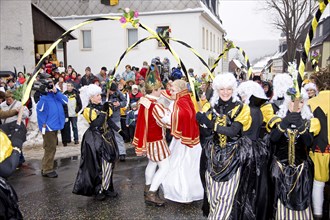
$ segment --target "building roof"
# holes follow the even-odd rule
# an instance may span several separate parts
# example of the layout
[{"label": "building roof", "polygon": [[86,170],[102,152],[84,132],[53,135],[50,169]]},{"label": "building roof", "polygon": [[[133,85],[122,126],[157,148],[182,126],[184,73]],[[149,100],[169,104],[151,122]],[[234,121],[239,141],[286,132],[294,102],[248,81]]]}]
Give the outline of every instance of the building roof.
[{"label": "building roof", "polygon": [[15,72],[9,71],[0,71],[0,78],[4,77],[8,77],[12,75],[13,77],[14,73]]},{"label": "building roof", "polygon": [[163,11],[174,10],[179,10],[200,8],[201,4],[208,8],[212,14],[216,17],[217,20],[221,22],[218,13],[218,9],[217,0],[210,0],[212,1],[204,0],[151,0],[120,0],[118,5],[112,6],[107,5],[101,2],[105,1],[109,2],[109,0],[75,0],[65,1],[43,0],[42,1],[36,0],[31,0],[51,16],[56,17],[62,17],[75,15],[79,16],[84,15],[107,14],[118,13],[120,8],[130,8],[136,10],[140,13],[145,12]]},{"label": "building roof", "polygon": [[259,68],[263,69],[268,63],[271,58],[272,57],[266,56],[268,57],[265,57],[260,60],[255,64],[253,65],[253,69],[257,69]]},{"label": "building roof", "polygon": [[318,46],[319,45],[328,40],[329,40],[330,32],[330,16],[329,16],[320,21],[317,28],[316,33],[312,41],[311,46],[312,47]]},{"label": "building roof", "polygon": [[274,55],[270,58],[274,60],[278,59],[282,59],[282,58],[285,54],[287,51],[288,50],[284,50],[286,51],[280,52],[279,51],[274,54]]},{"label": "building roof", "polygon": [[[53,19],[45,12],[37,6],[36,5],[32,3],[32,12],[33,28],[34,40],[37,42],[51,43],[55,41],[65,32],[66,32],[66,29]],[[76,39],[73,35],[69,34],[67,40],[74,40]]]},{"label": "building roof", "polygon": [[246,67],[246,65],[239,60],[235,59],[232,59],[232,62],[237,66],[235,67],[241,68],[243,66],[245,69]]}]

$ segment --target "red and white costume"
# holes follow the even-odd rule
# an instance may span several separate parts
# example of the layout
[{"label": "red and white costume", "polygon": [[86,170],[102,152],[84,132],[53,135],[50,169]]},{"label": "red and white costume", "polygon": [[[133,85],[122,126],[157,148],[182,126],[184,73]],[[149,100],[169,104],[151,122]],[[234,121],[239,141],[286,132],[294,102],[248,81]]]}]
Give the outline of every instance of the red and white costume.
[{"label": "red and white costume", "polygon": [[196,116],[195,108],[187,89],[176,94],[176,99],[173,104],[173,109],[171,117],[171,133],[173,136],[170,146],[171,155],[169,158],[170,168],[168,173],[162,184],[165,198],[174,201],[182,203],[188,203],[203,199],[203,194],[204,192],[199,173],[200,166],[201,146],[199,140],[199,128],[195,118]]},{"label": "red and white costume", "polygon": [[163,122],[170,116],[169,112],[160,104],[156,102],[158,98],[150,95],[146,95],[146,97],[142,97],[139,102],[140,104],[138,115],[137,123],[133,143],[136,147],[136,154],[141,156],[146,153],[149,160],[145,173],[146,185],[150,185],[149,191],[156,192],[167,174],[169,169],[169,161],[170,151],[165,139],[165,134],[164,127],[168,127],[169,125]]},{"label": "red and white costume", "polygon": [[155,97],[147,94],[145,98],[141,98],[140,103],[136,128],[133,144],[136,148],[136,154],[139,156],[146,152],[149,159],[155,162],[161,161],[170,156],[170,151],[166,142],[164,138],[164,128],[171,126],[164,122],[164,118],[169,116],[165,113],[168,111],[161,104],[157,103],[157,97]]}]

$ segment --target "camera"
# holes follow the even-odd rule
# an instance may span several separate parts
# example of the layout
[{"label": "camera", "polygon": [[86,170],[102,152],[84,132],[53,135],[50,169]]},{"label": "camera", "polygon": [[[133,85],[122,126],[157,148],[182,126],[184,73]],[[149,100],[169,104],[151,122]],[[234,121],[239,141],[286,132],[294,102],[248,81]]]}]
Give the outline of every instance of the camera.
[{"label": "camera", "polygon": [[45,94],[50,91],[53,90],[54,86],[52,80],[50,79],[39,79],[39,81],[36,81],[33,85],[33,89],[40,92],[41,94]]},{"label": "camera", "polygon": [[52,82],[48,82],[47,87],[48,90],[52,90],[54,87],[53,83]]}]

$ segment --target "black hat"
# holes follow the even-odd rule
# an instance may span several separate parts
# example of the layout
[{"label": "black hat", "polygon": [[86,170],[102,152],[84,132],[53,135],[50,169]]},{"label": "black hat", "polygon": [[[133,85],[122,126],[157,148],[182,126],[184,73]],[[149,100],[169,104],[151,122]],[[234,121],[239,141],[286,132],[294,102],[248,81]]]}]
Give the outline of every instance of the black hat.
[{"label": "black hat", "polygon": [[261,81],[261,77],[259,75],[255,75],[255,77],[254,75],[252,81],[257,81],[257,80]]},{"label": "black hat", "polygon": [[107,68],[106,67],[102,67],[101,70],[107,71]]},{"label": "black hat", "polygon": [[110,90],[111,91],[115,92],[116,90],[117,92],[117,84],[115,83],[111,83]]}]

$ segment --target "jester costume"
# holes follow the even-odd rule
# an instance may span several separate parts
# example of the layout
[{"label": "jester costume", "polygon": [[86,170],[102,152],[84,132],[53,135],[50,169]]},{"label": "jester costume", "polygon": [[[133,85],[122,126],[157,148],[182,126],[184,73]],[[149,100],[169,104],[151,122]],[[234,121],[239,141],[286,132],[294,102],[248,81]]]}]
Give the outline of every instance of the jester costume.
[{"label": "jester costume", "polygon": [[156,65],[152,64],[154,70],[149,69],[146,79],[146,89],[147,95],[139,100],[139,109],[133,144],[135,148],[137,156],[141,156],[146,155],[149,159],[145,174],[145,186],[144,193],[145,203],[152,205],[161,206],[165,206],[165,201],[160,198],[157,192],[169,169],[169,160],[170,152],[165,137],[165,128],[169,128],[168,120],[164,119],[169,116],[167,109],[165,109],[163,105],[158,102],[158,100],[161,94],[161,89],[162,85],[157,67]]},{"label": "jester costume", "polygon": [[6,124],[0,125],[0,219],[23,219],[22,215],[19,209],[18,202],[18,198],[14,189],[6,180],[5,178],[9,177],[16,169],[19,163],[19,159],[22,146],[23,143],[26,139],[26,129],[22,122],[20,126],[16,124],[16,121]]},{"label": "jester costume", "polygon": [[117,144],[114,138],[114,133],[113,129],[118,132],[120,130],[109,117],[112,111],[109,113],[102,111],[102,105],[90,103],[83,111],[83,115],[90,125],[90,126],[85,133],[81,145],[81,159],[79,168],[73,190],[73,193],[80,195],[89,196],[97,195],[101,193],[111,196],[111,195],[115,196],[113,185],[113,171],[115,163],[118,159],[118,149]]},{"label": "jester costume", "polygon": [[146,152],[148,159],[155,162],[159,162],[169,157],[170,152],[163,134],[163,129],[170,125],[163,122],[161,118],[165,117],[166,112],[165,108],[161,104],[157,102],[158,98],[151,95],[146,95],[146,97],[142,98],[140,104],[139,108],[138,117],[133,143],[136,147],[136,151],[137,155],[141,155]]},{"label": "jester costume", "polygon": [[[330,90],[319,91],[321,92],[317,96],[309,100],[308,102],[310,106],[315,117],[319,119],[321,127],[320,133],[314,138],[313,145],[309,154],[313,162],[315,167],[314,173],[313,196],[313,204],[314,214],[319,216],[326,215],[326,213],[323,213],[323,206],[327,210],[329,210],[327,207],[329,203],[329,197],[327,200],[327,204],[324,200],[324,195],[325,183],[329,181],[330,153],[330,99]],[[327,213],[329,215],[329,211]]]},{"label": "jester costume", "polygon": [[274,153],[271,165],[271,174],[273,194],[273,218],[278,219],[312,219],[311,202],[311,195],[312,191],[314,167],[312,161],[308,155],[308,151],[312,145],[313,135],[317,135],[320,130],[319,122],[316,118],[306,119],[302,119],[301,113],[291,112],[288,111],[285,115],[281,117],[275,116],[279,122],[273,128],[270,135],[271,146]]},{"label": "jester costume", "polygon": [[209,219],[228,219],[233,209],[235,198],[240,182],[242,166],[247,156],[252,154],[251,140],[245,136],[242,136],[242,132],[246,131],[250,128],[251,124],[250,107],[238,101],[233,101],[233,97],[227,101],[223,101],[220,97],[213,107],[205,113],[197,113],[197,119],[202,126],[207,127],[211,135],[206,140],[204,147],[207,160],[206,183],[208,200],[210,205]]}]

